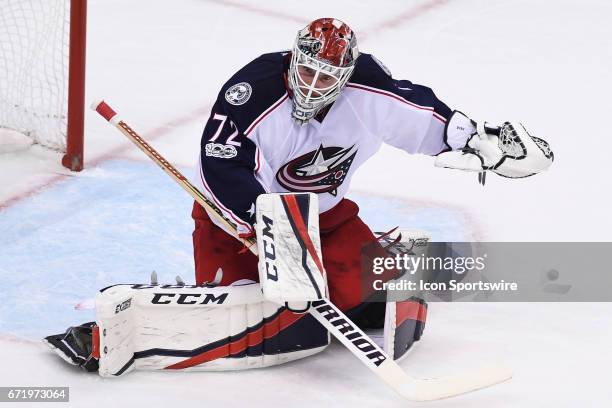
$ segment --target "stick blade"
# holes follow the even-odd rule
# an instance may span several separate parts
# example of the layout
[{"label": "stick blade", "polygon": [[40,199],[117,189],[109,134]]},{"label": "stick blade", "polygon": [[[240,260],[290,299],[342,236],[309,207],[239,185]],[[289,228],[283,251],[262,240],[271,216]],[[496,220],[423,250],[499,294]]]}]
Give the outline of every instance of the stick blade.
[{"label": "stick blade", "polygon": [[513,374],[511,369],[504,365],[498,364],[496,365],[484,366],[464,374],[445,377],[426,379],[418,379],[410,388],[405,390],[404,397],[412,400],[421,401],[428,401],[446,398],[478,390],[484,388],[509,380]]}]

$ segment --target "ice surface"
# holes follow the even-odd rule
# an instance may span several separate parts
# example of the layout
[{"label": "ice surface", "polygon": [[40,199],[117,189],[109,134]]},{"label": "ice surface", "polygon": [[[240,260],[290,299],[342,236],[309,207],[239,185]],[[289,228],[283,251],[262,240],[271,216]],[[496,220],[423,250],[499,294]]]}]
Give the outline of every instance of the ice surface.
[{"label": "ice surface", "polygon": [[[557,159],[548,172],[523,180],[509,180],[490,175],[484,188],[477,184],[475,175],[434,168],[431,157],[412,156],[386,146],[355,175],[350,196],[360,204],[362,217],[378,230],[399,226],[428,230],[436,239],[465,239],[511,241],[611,241],[612,225],[608,157],[612,144],[606,123],[612,86],[612,30],[609,25],[612,4],[603,1],[441,0],[355,2],[210,0],[130,0],[89,0],[87,100],[103,96],[159,151],[188,174],[196,159],[203,124],[221,84],[237,69],[261,53],[289,48],[297,29],[311,19],[325,15],[343,19],[356,28],[362,51],[374,53],[396,76],[431,86],[443,101],[475,118],[491,121],[520,120],[532,134],[548,139]],[[24,152],[0,155],[0,352],[2,385],[70,385],[72,406],[166,406],[177,403],[234,406],[407,406],[337,343],[320,355],[284,366],[239,373],[135,373],[112,381],[68,367],[37,341],[41,336],[62,331],[69,325],[94,318],[91,309],[74,310],[105,285],[121,282],[144,282],[155,269],[161,281],[171,281],[177,273],[192,281],[190,198],[94,112],[86,112],[86,171],[71,175],[59,165],[59,155],[36,146]],[[432,304],[424,340],[401,366],[417,375],[434,376],[452,373],[498,358],[509,361],[517,373],[510,383],[430,406],[475,407],[610,406],[607,376],[612,359],[607,351],[612,340],[610,304]]]}]

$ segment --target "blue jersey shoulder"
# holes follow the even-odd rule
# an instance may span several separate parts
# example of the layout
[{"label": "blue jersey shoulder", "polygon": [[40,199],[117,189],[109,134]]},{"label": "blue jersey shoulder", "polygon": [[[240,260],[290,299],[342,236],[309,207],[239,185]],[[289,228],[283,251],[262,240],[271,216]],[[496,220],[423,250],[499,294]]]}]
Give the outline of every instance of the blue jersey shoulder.
[{"label": "blue jersey shoulder", "polygon": [[421,106],[433,107],[435,112],[448,119],[451,115],[452,111],[444,102],[440,101],[429,87],[415,84],[407,80],[394,79],[389,70],[384,64],[371,54],[361,53],[357,60],[355,69],[349,82],[352,83],[369,87],[392,93],[408,101]]},{"label": "blue jersey shoulder", "polygon": [[377,84],[380,87],[388,87],[390,82],[393,81],[391,73],[387,67],[380,61],[370,54],[360,53],[353,73],[350,82],[357,83],[368,86],[376,87]]},{"label": "blue jersey shoulder", "polygon": [[252,61],[237,72],[224,84],[218,96],[217,102],[232,119],[240,132],[244,133],[249,126],[264,112],[282,97],[286,92],[284,77],[284,68],[287,51],[264,54]]}]

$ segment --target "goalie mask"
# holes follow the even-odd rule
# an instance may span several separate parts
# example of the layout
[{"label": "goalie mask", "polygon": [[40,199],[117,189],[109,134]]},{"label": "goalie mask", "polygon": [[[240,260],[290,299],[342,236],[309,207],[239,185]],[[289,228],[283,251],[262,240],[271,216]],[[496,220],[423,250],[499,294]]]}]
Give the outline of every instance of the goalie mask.
[{"label": "goalie mask", "polygon": [[339,20],[331,18],[322,18],[314,21],[298,32],[293,49],[288,75],[288,82],[293,95],[293,108],[292,115],[299,124],[305,124],[323,108],[334,101],[348,81],[353,71],[356,60],[359,54],[355,35],[348,25]]}]

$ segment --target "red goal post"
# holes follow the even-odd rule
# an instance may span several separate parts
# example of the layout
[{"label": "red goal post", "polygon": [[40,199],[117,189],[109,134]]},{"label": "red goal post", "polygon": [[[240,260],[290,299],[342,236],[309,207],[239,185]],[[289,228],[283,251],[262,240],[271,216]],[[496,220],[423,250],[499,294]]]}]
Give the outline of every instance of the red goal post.
[{"label": "red goal post", "polygon": [[63,153],[62,165],[76,172],[83,169],[84,133],[86,24],[87,0],[2,0],[0,11],[0,152],[4,140],[10,144],[11,135],[19,134],[24,139],[49,149]]},{"label": "red goal post", "polygon": [[68,81],[68,102],[67,141],[67,148],[62,160],[62,165],[74,171],[83,170],[84,134],[85,86],[86,44],[86,32],[87,0],[70,0],[69,66]]}]

